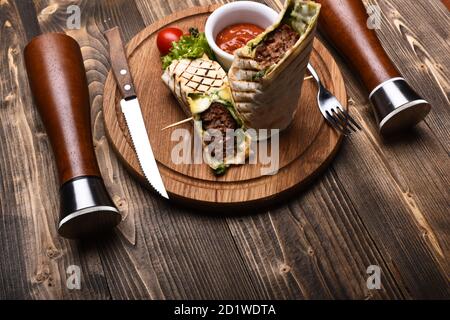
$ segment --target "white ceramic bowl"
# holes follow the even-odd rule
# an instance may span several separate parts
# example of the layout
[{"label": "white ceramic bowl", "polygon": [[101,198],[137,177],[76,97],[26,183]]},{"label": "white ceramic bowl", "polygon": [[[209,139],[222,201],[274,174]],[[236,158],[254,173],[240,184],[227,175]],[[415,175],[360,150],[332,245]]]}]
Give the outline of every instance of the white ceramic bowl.
[{"label": "white ceramic bowl", "polygon": [[208,18],[205,27],[205,34],[209,45],[215,53],[217,59],[224,69],[227,70],[230,68],[233,61],[233,55],[221,50],[216,43],[215,40],[219,32],[228,26],[240,23],[252,23],[264,29],[273,24],[276,20],[278,16],[277,12],[269,7],[260,3],[249,1],[238,1],[223,5],[214,11]]}]

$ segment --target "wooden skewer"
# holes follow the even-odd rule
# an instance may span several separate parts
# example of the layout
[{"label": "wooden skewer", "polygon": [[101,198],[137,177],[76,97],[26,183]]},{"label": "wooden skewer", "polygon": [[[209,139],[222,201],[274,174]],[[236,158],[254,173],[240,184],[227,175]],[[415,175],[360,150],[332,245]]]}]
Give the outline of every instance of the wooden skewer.
[{"label": "wooden skewer", "polygon": [[[193,117],[191,117],[186,119],[185,119],[175,123],[169,125],[161,129],[161,131],[163,131],[170,128],[175,127],[182,124],[189,122],[193,120]],[[306,80],[312,79],[312,76],[308,76],[303,79]]]},{"label": "wooden skewer", "polygon": [[193,117],[191,117],[180,121],[167,126],[161,129],[161,131],[177,126],[191,121],[193,120]]}]

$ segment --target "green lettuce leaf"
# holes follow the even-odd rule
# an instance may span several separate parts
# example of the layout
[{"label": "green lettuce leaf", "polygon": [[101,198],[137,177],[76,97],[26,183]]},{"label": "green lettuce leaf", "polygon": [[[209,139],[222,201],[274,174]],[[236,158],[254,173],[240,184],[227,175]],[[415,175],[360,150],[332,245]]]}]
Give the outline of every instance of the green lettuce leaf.
[{"label": "green lettuce leaf", "polygon": [[172,43],[172,48],[168,54],[162,57],[163,70],[165,69],[171,64],[173,60],[184,59],[194,59],[202,57],[205,53],[210,59],[216,60],[214,54],[212,50],[209,46],[207,42],[205,34],[198,32],[198,30],[194,28],[190,28],[190,35],[185,35],[181,37],[179,41]]}]

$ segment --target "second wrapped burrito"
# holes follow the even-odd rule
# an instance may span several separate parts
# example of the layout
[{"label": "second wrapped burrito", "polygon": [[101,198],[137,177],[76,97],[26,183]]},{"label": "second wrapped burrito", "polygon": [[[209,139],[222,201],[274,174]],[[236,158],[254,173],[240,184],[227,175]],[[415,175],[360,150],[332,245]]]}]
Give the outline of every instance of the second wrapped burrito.
[{"label": "second wrapped burrito", "polygon": [[302,83],[313,45],[320,5],[314,2],[295,0],[286,0],[284,8],[276,22],[257,37],[249,42],[243,48],[236,50],[234,60],[228,75],[236,108],[247,127],[257,129],[278,129],[282,130],[288,127],[294,117],[300,96]]}]

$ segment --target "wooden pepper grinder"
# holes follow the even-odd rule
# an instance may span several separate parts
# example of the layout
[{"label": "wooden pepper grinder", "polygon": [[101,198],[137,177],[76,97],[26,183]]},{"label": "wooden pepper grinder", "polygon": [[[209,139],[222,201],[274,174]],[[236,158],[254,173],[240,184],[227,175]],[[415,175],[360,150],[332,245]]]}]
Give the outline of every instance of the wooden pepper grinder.
[{"label": "wooden pepper grinder", "polygon": [[380,133],[384,136],[388,136],[407,128],[415,125],[426,117],[431,108],[428,102],[419,96],[402,77],[384,50],[374,31],[367,26],[368,17],[364,6],[361,0],[315,0],[322,4],[319,22],[319,30],[331,43],[359,75],[370,94],[369,98],[372,103],[379,126]]},{"label": "wooden pepper grinder", "polygon": [[77,238],[94,235],[116,226],[122,218],[107,192],[100,174],[94,151],[90,123],[90,107],[88,87],[80,47],[74,39],[64,34],[54,33],[47,33],[34,38],[25,48],[24,53],[29,82],[37,108],[43,121],[52,146],[59,174],[60,184],[61,215],[58,231],[61,236],[69,238]]}]

